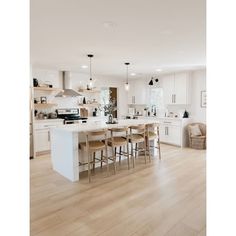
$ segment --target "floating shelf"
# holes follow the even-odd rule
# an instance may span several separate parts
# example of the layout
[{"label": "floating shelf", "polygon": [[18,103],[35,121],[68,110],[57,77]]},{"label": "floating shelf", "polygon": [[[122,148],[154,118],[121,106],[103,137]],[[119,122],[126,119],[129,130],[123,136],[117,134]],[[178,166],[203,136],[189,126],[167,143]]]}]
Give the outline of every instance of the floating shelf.
[{"label": "floating shelf", "polygon": [[51,94],[58,94],[59,92],[63,92],[64,90],[59,88],[55,88],[43,87],[33,87],[33,88],[35,92],[39,92],[46,93],[44,92]]},{"label": "floating shelf", "polygon": [[53,107],[58,105],[59,104],[51,103],[44,103],[46,104],[42,103],[37,103],[39,104],[34,104],[34,107],[37,109],[45,109]]},{"label": "floating shelf", "polygon": [[94,89],[90,90],[84,89],[79,89],[78,91],[82,93],[99,93],[102,91]]},{"label": "floating shelf", "polygon": [[79,104],[79,107],[96,107],[100,105],[99,103],[93,103],[89,104]]}]

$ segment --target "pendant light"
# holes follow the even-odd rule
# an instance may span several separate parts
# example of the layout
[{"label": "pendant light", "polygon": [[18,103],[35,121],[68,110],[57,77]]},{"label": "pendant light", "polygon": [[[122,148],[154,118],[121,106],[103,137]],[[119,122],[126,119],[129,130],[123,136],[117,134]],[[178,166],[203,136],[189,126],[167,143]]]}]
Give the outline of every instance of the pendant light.
[{"label": "pendant light", "polygon": [[88,89],[92,89],[93,84],[92,75],[92,69],[91,60],[94,55],[90,54],[86,55],[89,57],[90,61],[90,77],[89,82]]},{"label": "pendant light", "polygon": [[126,67],[126,77],[125,90],[128,91],[129,89],[128,76],[128,67],[130,63],[127,62],[125,63]]}]

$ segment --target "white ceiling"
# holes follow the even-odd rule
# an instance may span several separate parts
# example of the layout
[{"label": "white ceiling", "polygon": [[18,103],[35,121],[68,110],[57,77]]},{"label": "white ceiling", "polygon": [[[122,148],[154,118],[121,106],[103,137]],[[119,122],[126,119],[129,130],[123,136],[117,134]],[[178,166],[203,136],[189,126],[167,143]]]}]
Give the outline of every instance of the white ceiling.
[{"label": "white ceiling", "polygon": [[121,78],[125,77],[126,70],[124,62],[131,62],[129,71],[137,73],[137,77],[144,76],[148,76],[158,74],[155,70],[159,68],[163,69],[163,73],[171,71],[203,68],[206,62],[205,53],[206,34],[205,36],[206,19],[205,0],[31,0],[31,63],[36,66],[54,69],[75,71],[88,73],[89,69],[82,69],[80,65],[88,65],[89,60],[86,55],[90,53],[95,55],[92,61],[93,70],[93,74],[99,75],[116,76]]}]

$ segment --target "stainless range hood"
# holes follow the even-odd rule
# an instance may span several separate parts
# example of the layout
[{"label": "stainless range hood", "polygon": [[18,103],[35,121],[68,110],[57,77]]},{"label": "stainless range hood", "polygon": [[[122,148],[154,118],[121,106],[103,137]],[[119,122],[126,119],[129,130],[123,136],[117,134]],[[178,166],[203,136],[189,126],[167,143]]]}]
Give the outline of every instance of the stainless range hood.
[{"label": "stainless range hood", "polygon": [[59,94],[56,95],[56,97],[74,97],[81,96],[81,94],[80,94],[71,88],[71,83],[70,72],[66,71],[62,71],[62,81],[63,89],[64,91],[59,93]]}]

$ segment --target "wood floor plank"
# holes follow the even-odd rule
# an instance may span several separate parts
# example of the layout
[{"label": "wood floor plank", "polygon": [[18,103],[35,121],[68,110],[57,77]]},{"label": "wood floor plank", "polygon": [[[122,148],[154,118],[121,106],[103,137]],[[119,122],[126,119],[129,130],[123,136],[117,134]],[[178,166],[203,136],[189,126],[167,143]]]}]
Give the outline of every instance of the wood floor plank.
[{"label": "wood floor plank", "polygon": [[135,236],[146,235],[183,235],[199,235],[204,229],[206,225],[205,213],[205,151],[185,148],[179,148],[167,145],[162,145],[162,160],[160,161],[154,157],[151,163],[145,165],[143,157],[137,158],[137,164],[135,169],[127,170],[127,162],[123,160],[121,166],[118,166],[118,171],[116,175],[111,174],[106,179],[104,176],[105,171],[96,170],[95,174],[92,178],[92,183],[88,184],[86,173],[80,176],[80,181],[76,183],[72,183],[52,170],[50,156],[46,155],[30,161],[31,169],[31,235],[43,236],[52,235],[113,235],[131,235]]}]

